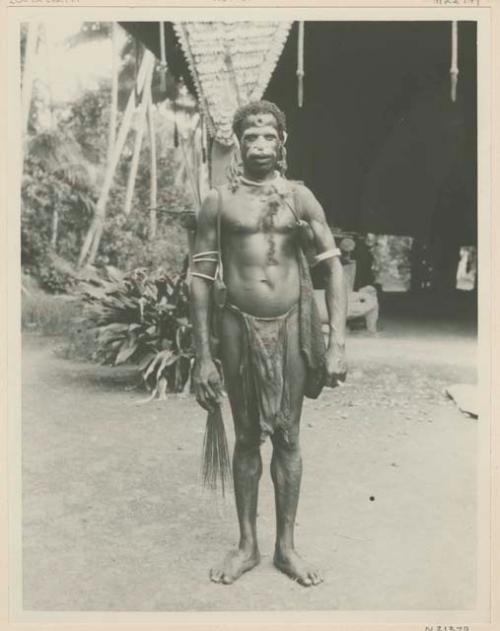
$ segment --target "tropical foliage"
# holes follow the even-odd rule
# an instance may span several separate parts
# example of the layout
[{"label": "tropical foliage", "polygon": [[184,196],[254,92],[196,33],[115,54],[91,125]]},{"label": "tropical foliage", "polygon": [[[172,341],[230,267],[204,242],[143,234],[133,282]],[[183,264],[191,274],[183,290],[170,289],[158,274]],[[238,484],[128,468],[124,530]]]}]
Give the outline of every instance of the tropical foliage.
[{"label": "tropical foliage", "polygon": [[21,219],[21,259],[24,272],[38,279],[43,288],[55,293],[64,291],[69,279],[57,271],[51,263],[50,253],[57,250],[61,256],[73,260],[79,248],[79,242],[94,209],[95,199],[91,174],[83,157],[79,145],[71,135],[57,130],[46,130],[32,137],[28,143],[23,175],[21,193],[22,208]]},{"label": "tropical foliage", "polygon": [[139,268],[128,274],[122,272],[111,266],[107,266],[104,272],[99,273],[94,269],[89,279],[78,284],[78,292],[83,304],[83,313],[79,320],[97,333],[96,359],[102,363],[116,366],[121,364],[130,363],[137,365],[148,388],[154,391],[162,380],[168,390],[178,392],[184,389],[189,379],[193,354],[191,326],[189,322],[189,301],[185,274],[170,276],[161,269],[150,275],[144,268]]},{"label": "tropical foliage", "polygon": [[[140,102],[134,95],[137,88],[138,64],[144,55],[133,39],[121,32],[119,47],[115,46],[117,24],[86,22],[75,35],[65,42],[68,49],[101,39],[112,38],[114,65],[112,77],[101,80],[69,101],[57,101],[53,96],[47,77],[33,81],[33,54],[45,56],[44,25],[32,29],[32,56],[28,59],[28,31],[24,25],[21,35],[21,54],[23,66],[23,88],[28,86],[29,77],[33,89],[26,90],[29,101],[27,124],[25,128],[24,163],[21,195],[22,267],[24,272],[37,280],[43,289],[52,293],[63,293],[73,285],[73,278],[53,265],[54,253],[76,267],[84,267],[87,261],[97,266],[112,265],[126,271],[142,266],[152,269],[162,267],[172,274],[181,269],[188,247],[186,231],[182,222],[183,212],[193,210],[193,197],[185,178],[179,178],[183,163],[180,149],[174,146],[174,124],[166,97],[176,96],[177,90],[158,93],[159,74],[155,69],[150,84],[145,85],[143,95],[152,90],[154,103],[163,100],[161,107],[150,103],[148,111],[149,130],[142,143],[138,143],[137,134],[140,116]],[[104,185],[119,128],[126,117],[124,141],[112,173],[110,191],[103,196]],[[86,256],[82,255],[90,234],[93,238]],[[132,116],[126,114],[126,103],[132,99]],[[132,168],[134,153],[138,156],[137,169]],[[92,233],[99,215],[98,235]],[[152,144],[158,146],[153,157]],[[194,113],[191,109],[186,120]]]}]

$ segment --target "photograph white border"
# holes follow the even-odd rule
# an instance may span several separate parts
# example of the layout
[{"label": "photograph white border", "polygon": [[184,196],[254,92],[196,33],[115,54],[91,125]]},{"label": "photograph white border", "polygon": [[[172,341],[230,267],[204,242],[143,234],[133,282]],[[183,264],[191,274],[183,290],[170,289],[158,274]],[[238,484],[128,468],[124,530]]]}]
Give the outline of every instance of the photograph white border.
[{"label": "photograph white border", "polygon": [[[439,625],[467,625],[472,629],[481,628],[489,622],[491,585],[489,577],[493,557],[490,536],[493,513],[490,509],[492,464],[490,447],[498,440],[498,431],[492,421],[493,374],[491,368],[493,342],[498,340],[498,330],[492,331],[492,298],[496,293],[498,259],[494,265],[492,241],[497,229],[492,220],[492,138],[496,141],[492,124],[493,50],[498,48],[491,40],[491,7],[455,6],[437,7],[428,2],[426,8],[414,8],[416,3],[370,3],[374,6],[345,8],[317,7],[308,9],[296,7],[246,8],[247,2],[230,8],[228,2],[220,1],[210,7],[192,9],[175,7],[149,8],[141,7],[125,8],[115,1],[113,8],[67,5],[32,6],[12,0],[4,26],[8,41],[7,64],[7,150],[6,170],[2,172],[7,184],[5,247],[7,275],[7,360],[6,373],[8,412],[7,439],[5,443],[8,460],[8,538],[9,564],[6,589],[9,595],[8,614],[3,620],[12,624],[37,623],[37,629],[51,623],[91,623],[126,623],[144,629],[146,624],[193,625],[197,627],[255,625],[276,628],[298,624],[316,625],[365,624],[414,623],[418,629]],[[81,20],[112,21],[223,19],[277,20],[282,19],[335,20],[478,20],[478,164],[479,340],[480,409],[478,463],[478,607],[472,611],[393,611],[175,612],[28,612],[22,610],[21,481],[21,428],[20,235],[20,183],[21,173],[19,23],[34,19],[63,20],[68,17],[69,10],[73,19],[81,16]],[[493,26],[499,27],[497,17]]]}]

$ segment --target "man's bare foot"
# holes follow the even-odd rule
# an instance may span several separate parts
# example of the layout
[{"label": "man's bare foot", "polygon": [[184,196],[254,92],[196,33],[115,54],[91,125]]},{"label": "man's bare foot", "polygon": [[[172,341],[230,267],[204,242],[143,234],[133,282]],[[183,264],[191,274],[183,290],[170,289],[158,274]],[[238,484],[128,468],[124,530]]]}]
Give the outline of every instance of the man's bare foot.
[{"label": "man's bare foot", "polygon": [[260,553],[255,549],[249,552],[241,549],[237,549],[228,553],[220,566],[210,569],[210,578],[213,582],[226,584],[230,584],[237,580],[241,575],[255,567],[260,561]]},{"label": "man's bare foot", "polygon": [[278,569],[300,584],[307,587],[320,584],[324,580],[319,571],[307,563],[293,550],[281,551],[276,549],[274,557],[274,564]]}]

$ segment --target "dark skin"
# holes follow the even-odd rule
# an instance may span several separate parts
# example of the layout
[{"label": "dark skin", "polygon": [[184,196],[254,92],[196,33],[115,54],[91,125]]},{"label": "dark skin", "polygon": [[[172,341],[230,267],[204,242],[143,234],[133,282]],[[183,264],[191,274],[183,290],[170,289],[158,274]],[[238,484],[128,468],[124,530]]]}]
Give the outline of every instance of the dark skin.
[{"label": "dark skin", "polygon": [[[224,275],[228,301],[250,314],[263,317],[274,317],[285,313],[299,301],[299,271],[296,253],[296,219],[284,203],[269,222],[266,218],[270,210],[262,200],[260,184],[273,180],[282,140],[273,114],[249,115],[244,122],[240,145],[245,178],[250,181],[233,191],[226,187],[222,190],[222,244]],[[260,561],[256,530],[258,488],[262,470],[258,421],[256,409],[246,418],[242,413],[242,386],[239,375],[240,346],[242,333],[239,320],[227,309],[222,314],[221,359],[224,371],[224,379],[232,410],[235,427],[235,447],[233,459],[234,486],[240,533],[239,549],[230,552],[221,563],[210,571],[210,577],[214,582],[230,584]],[[294,549],[294,529],[302,471],[299,432],[306,371],[299,345],[298,324],[291,320],[287,370],[293,395],[291,424],[287,443],[278,432],[272,436],[273,450],[271,473],[275,491],[276,515],[276,539],[274,561],[276,567],[304,586],[318,585],[323,580],[319,571],[304,561]],[[197,401],[207,410],[220,403],[224,389],[209,348],[210,281],[193,276],[191,290],[196,353],[196,363],[193,378]],[[347,299],[340,260],[336,256],[322,263],[329,270],[325,295],[329,317],[330,333],[326,356],[326,368],[330,385],[335,386],[346,377],[345,330]],[[322,208],[308,188],[301,186],[299,190],[302,220],[309,224],[318,253],[336,247]],[[213,190],[207,197],[199,214],[195,253],[217,249],[216,222],[219,196]],[[216,266],[208,261],[196,265],[196,271],[213,276]]]}]

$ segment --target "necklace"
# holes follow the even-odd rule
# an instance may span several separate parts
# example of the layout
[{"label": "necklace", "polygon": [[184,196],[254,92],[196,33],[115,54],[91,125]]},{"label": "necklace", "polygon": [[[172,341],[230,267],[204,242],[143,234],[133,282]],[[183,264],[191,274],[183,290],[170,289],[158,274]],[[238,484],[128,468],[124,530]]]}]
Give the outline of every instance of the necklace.
[{"label": "necklace", "polygon": [[280,177],[278,172],[275,172],[274,176],[272,179],[260,181],[256,181],[248,179],[241,175],[239,177],[240,182],[250,186],[263,187],[267,186],[274,183]]},{"label": "necklace", "polygon": [[267,208],[260,221],[261,228],[267,232],[267,239],[269,246],[266,259],[269,265],[277,265],[275,236],[273,228],[275,217],[289,193],[286,181],[279,171],[275,171],[273,179],[261,181],[256,181],[245,178],[241,168],[231,170],[229,179],[231,190],[234,194],[240,185],[245,185],[259,190],[261,200]]}]

